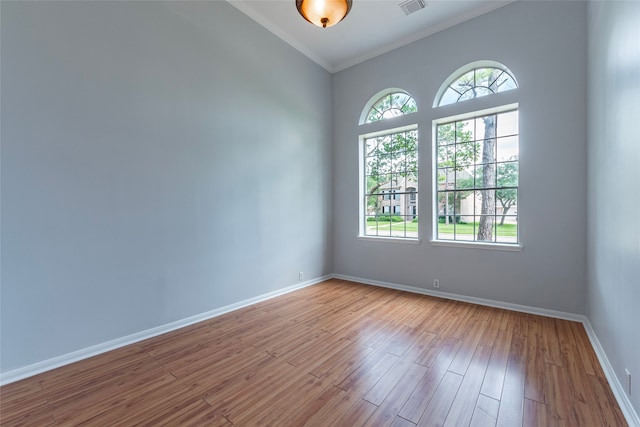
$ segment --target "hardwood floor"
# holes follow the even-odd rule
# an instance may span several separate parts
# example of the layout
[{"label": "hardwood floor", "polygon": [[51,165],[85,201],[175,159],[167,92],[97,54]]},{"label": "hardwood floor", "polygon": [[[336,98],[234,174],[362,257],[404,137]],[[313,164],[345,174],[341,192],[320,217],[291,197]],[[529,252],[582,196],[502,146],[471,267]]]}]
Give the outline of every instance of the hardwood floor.
[{"label": "hardwood floor", "polygon": [[123,425],[230,426],[397,426],[625,426],[626,424],[584,330],[579,323],[434,298],[337,280],[331,280],[151,339],[1,387],[0,392],[0,423],[4,426],[90,425],[109,426]]}]

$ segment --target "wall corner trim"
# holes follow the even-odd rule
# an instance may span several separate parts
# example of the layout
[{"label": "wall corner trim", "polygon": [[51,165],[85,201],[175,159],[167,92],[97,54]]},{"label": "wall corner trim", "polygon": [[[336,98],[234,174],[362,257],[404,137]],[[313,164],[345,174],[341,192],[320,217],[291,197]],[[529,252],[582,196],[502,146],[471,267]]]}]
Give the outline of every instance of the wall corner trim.
[{"label": "wall corner trim", "polygon": [[9,371],[0,373],[0,386],[33,376],[53,369],[79,361],[147,339],[188,326],[206,320],[279,296],[331,279],[332,275],[328,275],[302,282],[267,293],[221,307],[199,314],[119,338],[65,354]]},{"label": "wall corner trim", "polygon": [[583,325],[596,354],[614,395],[624,415],[626,420],[630,427],[640,427],[640,417],[633,407],[628,395],[625,393],[624,388],[617,376],[588,318],[584,316]]}]

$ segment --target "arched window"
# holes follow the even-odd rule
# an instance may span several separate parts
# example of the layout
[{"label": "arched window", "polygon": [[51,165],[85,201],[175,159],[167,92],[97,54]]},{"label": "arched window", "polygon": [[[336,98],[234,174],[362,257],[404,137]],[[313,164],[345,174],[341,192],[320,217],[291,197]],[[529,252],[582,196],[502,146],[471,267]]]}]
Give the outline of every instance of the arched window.
[{"label": "arched window", "polygon": [[517,84],[512,74],[506,67],[497,64],[493,65],[481,66],[467,70],[461,73],[459,71],[453,74],[454,78],[448,79],[439,92],[437,106],[442,106],[466,100],[480,97],[517,88]]},{"label": "arched window", "polygon": [[368,123],[409,114],[417,111],[417,106],[415,100],[407,93],[398,89],[389,89],[377,94],[372,98],[365,108],[366,114],[364,117],[364,123]]},{"label": "arched window", "polygon": [[396,127],[381,130],[377,125],[374,132],[365,133],[371,123],[408,114],[417,111],[417,104],[411,95],[400,89],[388,89],[377,94],[369,100],[362,112],[360,123],[364,132],[360,136],[360,236],[366,238],[396,238],[418,240],[417,207],[418,181],[418,132],[416,124],[407,124],[407,119],[401,123],[394,121]]},{"label": "arched window", "polygon": [[456,71],[443,83],[436,98],[437,106],[460,103],[454,108],[456,115],[434,120],[435,149],[434,156],[435,216],[433,236],[435,241],[474,242],[508,245],[518,245],[518,194],[519,152],[518,105],[513,103],[506,105],[487,103],[489,108],[471,112],[463,101],[517,88],[516,80],[506,67],[496,63],[489,65],[470,64]]}]

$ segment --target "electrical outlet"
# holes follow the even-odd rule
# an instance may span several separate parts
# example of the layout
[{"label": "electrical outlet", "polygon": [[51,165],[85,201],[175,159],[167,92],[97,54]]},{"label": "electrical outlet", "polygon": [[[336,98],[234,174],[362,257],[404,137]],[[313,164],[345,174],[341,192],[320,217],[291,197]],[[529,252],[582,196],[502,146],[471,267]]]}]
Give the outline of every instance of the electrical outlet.
[{"label": "electrical outlet", "polygon": [[434,279],[433,282],[433,287],[435,288],[439,288],[440,286],[440,284],[439,279]]},{"label": "electrical outlet", "polygon": [[301,270],[301,272],[299,272],[299,279],[301,282],[304,278],[304,274]]},{"label": "electrical outlet", "polygon": [[629,396],[631,396],[631,374],[628,369],[625,369],[626,377],[626,389]]}]

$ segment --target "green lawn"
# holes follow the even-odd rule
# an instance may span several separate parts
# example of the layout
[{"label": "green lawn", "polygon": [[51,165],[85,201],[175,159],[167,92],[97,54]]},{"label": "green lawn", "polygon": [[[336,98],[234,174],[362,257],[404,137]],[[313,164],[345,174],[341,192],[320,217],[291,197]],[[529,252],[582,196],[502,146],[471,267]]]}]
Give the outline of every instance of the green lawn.
[{"label": "green lawn", "polygon": [[[392,230],[397,231],[401,231],[405,230],[405,223],[406,225],[406,230],[416,232],[418,231],[418,223],[408,222],[407,223],[403,222],[393,222],[391,228]],[[378,230],[389,230],[389,222],[378,222]],[[368,227],[375,227],[377,223],[373,222],[367,222]]]},{"label": "green lawn", "polygon": [[[477,233],[478,223],[467,223],[463,224],[455,224],[455,232],[458,234],[465,234],[472,235]],[[497,234],[500,236],[510,236],[514,237],[517,236],[517,224],[506,224],[502,225],[497,225]],[[438,223],[438,232],[445,234],[454,234],[454,224],[448,224]],[[473,229],[475,224],[475,230]]]},{"label": "green lawn", "polygon": [[[502,236],[506,236],[517,237],[517,224],[505,224],[497,226],[497,235]],[[475,223],[475,231],[473,223],[466,223],[464,224],[455,224],[455,232],[458,234],[462,234],[473,235],[477,233],[478,223]],[[438,223],[438,232],[444,234],[454,234],[454,224],[446,224]],[[395,231],[401,231],[405,230],[405,222],[395,222],[391,224],[391,229]],[[418,223],[408,222],[406,225],[406,230],[416,232],[418,231]],[[389,230],[389,222],[378,222],[378,230]],[[366,224],[370,227],[375,227],[376,223],[374,222],[369,222]]]}]

